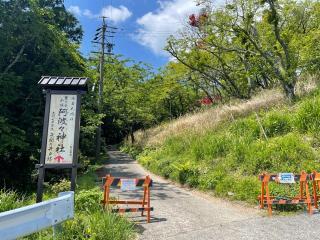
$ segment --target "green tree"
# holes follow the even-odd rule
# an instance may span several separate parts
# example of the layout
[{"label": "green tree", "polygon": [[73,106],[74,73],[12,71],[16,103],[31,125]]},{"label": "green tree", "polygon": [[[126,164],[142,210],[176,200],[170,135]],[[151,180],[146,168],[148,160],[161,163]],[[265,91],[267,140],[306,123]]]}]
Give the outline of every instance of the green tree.
[{"label": "green tree", "polygon": [[[157,73],[153,73],[148,65],[141,63],[137,63],[131,60],[124,59],[120,56],[109,57],[104,66],[105,71],[103,103],[102,110],[102,127],[105,140],[107,144],[112,144],[120,142],[125,137],[130,138],[133,143],[135,141],[133,133],[137,130],[146,128],[167,120],[178,117],[187,112],[193,109],[196,104],[197,95],[185,78],[188,77],[179,64],[171,63]],[[92,61],[91,67],[96,73],[93,82],[94,86],[98,86],[97,61]],[[93,87],[94,101],[97,102],[98,87]],[[94,108],[97,109],[96,103]]]},{"label": "green tree", "polygon": [[1,179],[0,186],[12,187],[22,189],[30,188],[31,173],[34,169],[34,165],[39,159],[39,153],[44,104],[43,95],[36,84],[42,75],[82,75],[84,71],[84,62],[77,50],[77,45],[82,36],[82,31],[75,17],[66,11],[62,1],[56,0],[48,0],[44,1],[36,0],[0,0],[0,102],[1,106],[0,113],[0,152],[1,166],[0,171]]},{"label": "green tree", "polygon": [[289,99],[295,99],[295,86],[299,75],[316,71],[318,67],[318,53],[313,50],[319,48],[319,43],[315,43],[315,36],[319,31],[319,16],[319,2],[310,0],[301,1],[279,0],[262,1],[254,0],[234,0],[219,8],[212,8],[208,7],[197,17],[190,18],[192,27],[184,32],[181,38],[169,38],[167,49],[177,60],[201,76],[203,82],[209,90],[213,88],[227,95],[239,98],[249,98],[255,90],[280,85]]}]

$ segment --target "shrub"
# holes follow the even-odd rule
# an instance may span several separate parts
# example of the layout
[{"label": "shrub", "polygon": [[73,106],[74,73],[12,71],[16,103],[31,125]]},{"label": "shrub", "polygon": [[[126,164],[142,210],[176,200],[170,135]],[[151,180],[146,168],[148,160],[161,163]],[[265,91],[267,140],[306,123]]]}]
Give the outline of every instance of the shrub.
[{"label": "shrub", "polygon": [[190,162],[186,162],[184,163],[174,163],[172,164],[172,168],[173,170],[171,171],[170,178],[182,184],[187,184],[192,187],[196,187],[198,184],[198,180],[199,172],[196,166],[193,166]]},{"label": "shrub", "polygon": [[51,195],[52,194],[56,196],[59,193],[61,192],[70,191],[71,182],[65,179],[62,179],[62,180],[58,182],[48,186],[48,191]]},{"label": "shrub", "polygon": [[76,193],[75,198],[75,207],[77,211],[82,212],[89,212],[87,213],[93,212],[99,210],[101,210],[101,206],[100,201],[102,198],[102,194],[99,188],[97,186],[96,188],[88,190],[82,190]]},{"label": "shrub", "polygon": [[253,177],[239,177],[239,178],[234,187],[234,194],[233,198],[236,200],[247,201],[251,203],[255,203],[257,201],[257,197],[260,192],[260,189],[261,183],[256,176],[251,176]]}]

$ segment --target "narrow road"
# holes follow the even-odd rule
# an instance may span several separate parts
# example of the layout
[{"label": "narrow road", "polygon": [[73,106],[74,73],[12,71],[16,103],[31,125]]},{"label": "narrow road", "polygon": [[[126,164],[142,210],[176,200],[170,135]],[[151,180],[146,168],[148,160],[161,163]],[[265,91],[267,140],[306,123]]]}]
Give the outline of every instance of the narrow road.
[{"label": "narrow road", "polygon": [[[252,208],[248,208],[211,197],[173,185],[166,181],[145,171],[138,163],[125,154],[115,150],[111,150],[108,154],[110,159],[108,164],[105,167],[105,173],[109,173],[114,176],[129,178],[132,177],[143,177],[149,174],[155,182],[151,192],[151,204],[154,208],[152,215],[151,223],[147,224],[144,218],[135,213],[127,215],[137,224],[140,234],[140,239],[155,240],[187,240],[236,239],[268,239],[276,240],[295,239],[299,240],[304,239],[320,239],[320,214],[315,214],[311,216],[307,214],[303,214],[288,216],[275,216],[270,218],[262,216],[262,212]],[[134,198],[142,195],[137,192],[130,193],[117,191],[113,191],[113,196],[124,198]]]}]

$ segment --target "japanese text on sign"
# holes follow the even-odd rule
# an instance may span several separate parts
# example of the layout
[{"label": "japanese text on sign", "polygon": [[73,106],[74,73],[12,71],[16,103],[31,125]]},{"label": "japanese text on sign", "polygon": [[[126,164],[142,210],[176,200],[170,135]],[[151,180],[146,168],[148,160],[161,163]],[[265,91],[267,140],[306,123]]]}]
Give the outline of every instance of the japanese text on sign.
[{"label": "japanese text on sign", "polygon": [[45,162],[47,164],[57,164],[72,163],[73,161],[74,137],[75,133],[77,97],[77,95],[69,95],[51,94],[51,100],[49,118],[48,131]]}]

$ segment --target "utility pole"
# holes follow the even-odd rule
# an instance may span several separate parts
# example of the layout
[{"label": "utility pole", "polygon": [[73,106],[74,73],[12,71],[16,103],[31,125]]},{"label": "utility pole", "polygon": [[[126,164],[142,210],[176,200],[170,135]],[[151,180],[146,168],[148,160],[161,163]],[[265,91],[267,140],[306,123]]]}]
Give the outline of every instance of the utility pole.
[{"label": "utility pole", "polygon": [[[112,27],[107,25],[106,21],[106,17],[102,17],[102,26],[97,29],[93,43],[101,45],[100,46],[100,51],[98,52],[92,52],[98,54],[99,54],[99,75],[98,94],[97,105],[98,113],[99,115],[102,111],[102,104],[104,76],[105,55],[113,55],[112,51],[114,44],[111,43],[107,41],[107,37],[111,38],[115,36],[111,35],[116,32],[111,30],[113,29],[114,30],[118,28]],[[102,128],[101,130],[101,125],[100,123],[96,130],[96,148],[95,152],[96,160],[97,162],[100,158],[101,146],[101,136]],[[106,34],[106,33],[112,33],[108,36]],[[109,29],[110,27],[111,31],[107,29]]]}]

